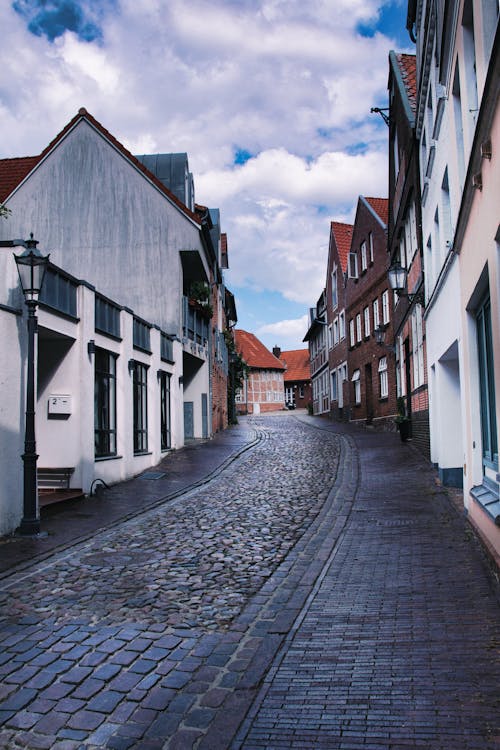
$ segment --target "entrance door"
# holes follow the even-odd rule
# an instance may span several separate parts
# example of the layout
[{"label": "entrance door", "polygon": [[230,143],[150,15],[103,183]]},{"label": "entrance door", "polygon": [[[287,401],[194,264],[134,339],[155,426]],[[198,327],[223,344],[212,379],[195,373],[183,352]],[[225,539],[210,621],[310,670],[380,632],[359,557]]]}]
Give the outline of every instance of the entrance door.
[{"label": "entrance door", "polygon": [[184,435],[185,439],[194,439],[194,405],[192,401],[188,402],[184,402]]},{"label": "entrance door", "polygon": [[208,438],[208,398],[206,393],[203,393],[201,396],[202,421],[202,438]]},{"label": "entrance door", "polygon": [[372,368],[370,363],[365,366],[365,376],[366,398],[366,420],[369,425],[373,422],[374,411],[373,404],[373,393],[372,372]]}]

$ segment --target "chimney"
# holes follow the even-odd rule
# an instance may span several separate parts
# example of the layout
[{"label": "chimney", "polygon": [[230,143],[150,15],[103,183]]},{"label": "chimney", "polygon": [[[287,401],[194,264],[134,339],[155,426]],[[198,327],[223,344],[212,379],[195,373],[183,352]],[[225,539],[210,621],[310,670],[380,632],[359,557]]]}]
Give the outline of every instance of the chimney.
[{"label": "chimney", "polygon": [[274,346],[272,351],[274,356],[279,359],[281,354],[281,350],[280,347],[276,346]]}]

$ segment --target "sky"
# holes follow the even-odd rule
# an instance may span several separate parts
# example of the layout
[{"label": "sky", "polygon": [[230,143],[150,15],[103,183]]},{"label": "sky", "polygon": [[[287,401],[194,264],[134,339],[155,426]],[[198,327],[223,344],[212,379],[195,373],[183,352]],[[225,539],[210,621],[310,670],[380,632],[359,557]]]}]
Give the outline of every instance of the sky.
[{"label": "sky", "polygon": [[239,328],[252,332],[270,349],[276,344],[283,350],[306,347],[307,316],[325,285],[330,221],[353,222],[358,195],[387,197],[387,128],[380,115],[369,113],[372,107],[387,107],[388,51],[415,52],[405,28],[407,0],[191,0],[9,0],[0,3],[0,70],[0,158],[37,155],[83,106],[134,154],[187,152],[195,183],[195,202],[221,210],[222,231],[227,232],[230,268],[224,279],[236,298]]}]

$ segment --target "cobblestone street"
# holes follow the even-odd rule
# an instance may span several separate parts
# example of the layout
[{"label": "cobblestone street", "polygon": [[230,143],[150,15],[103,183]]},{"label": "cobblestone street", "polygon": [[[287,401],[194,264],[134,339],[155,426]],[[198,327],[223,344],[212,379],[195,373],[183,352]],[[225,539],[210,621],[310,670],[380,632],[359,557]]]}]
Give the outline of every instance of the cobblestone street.
[{"label": "cobblestone street", "polygon": [[[69,750],[100,748],[156,750],[163,748],[325,748],[382,750],[417,747],[447,750],[499,748],[498,703],[498,591],[478,543],[435,480],[430,466],[393,435],[338,430],[328,423],[298,415],[285,414],[245,420],[252,446],[236,455],[206,483],[127,519],[3,577],[0,595],[0,747]],[[127,492],[152,491],[151,485],[134,481]],[[125,490],[117,485],[108,497]]]}]

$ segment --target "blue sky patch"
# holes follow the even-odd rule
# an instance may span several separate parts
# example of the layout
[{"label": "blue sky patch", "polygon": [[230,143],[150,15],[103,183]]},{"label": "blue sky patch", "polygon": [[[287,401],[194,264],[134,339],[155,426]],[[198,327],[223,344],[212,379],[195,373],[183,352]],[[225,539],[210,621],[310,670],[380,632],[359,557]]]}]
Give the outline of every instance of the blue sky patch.
[{"label": "blue sky patch", "polygon": [[252,153],[245,149],[241,148],[236,148],[235,150],[233,163],[236,165],[243,165],[254,156]]},{"label": "blue sky patch", "polygon": [[114,5],[114,0],[92,0],[88,3],[78,2],[78,0],[16,0],[12,4],[13,9],[27,22],[27,29],[36,36],[44,36],[51,42],[68,30],[74,32],[83,41],[98,41],[102,39],[102,31],[99,23],[107,7]]},{"label": "blue sky patch", "polygon": [[379,17],[376,23],[372,25],[364,24],[358,24],[357,31],[361,36],[372,38],[376,32],[381,33],[396,40],[398,48],[407,48],[411,43],[406,28],[406,18],[407,4],[397,0],[392,0],[381,7]]}]

